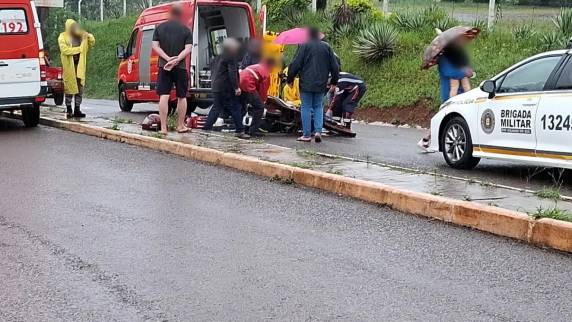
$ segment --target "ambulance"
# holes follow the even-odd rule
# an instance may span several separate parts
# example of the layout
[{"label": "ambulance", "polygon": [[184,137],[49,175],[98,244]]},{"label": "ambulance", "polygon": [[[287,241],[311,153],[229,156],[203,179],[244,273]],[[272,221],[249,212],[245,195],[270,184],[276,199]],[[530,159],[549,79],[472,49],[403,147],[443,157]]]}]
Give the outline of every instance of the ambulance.
[{"label": "ambulance", "polygon": [[[207,107],[212,103],[211,90],[211,62],[221,51],[221,44],[225,38],[232,37],[243,42],[256,36],[256,30],[252,8],[245,2],[205,0],[179,1],[183,7],[185,14],[184,18],[193,35],[193,43],[191,55],[186,62],[190,74],[189,91],[188,97],[189,111],[193,111],[197,106]],[[153,102],[158,102],[159,98],[155,90],[158,72],[158,55],[152,51],[152,38],[155,28],[161,23],[167,20],[172,3],[167,3],[149,8],[143,11],[136,22],[128,43],[126,47],[119,45],[117,49],[117,56],[120,60],[117,75],[117,79],[119,107],[123,111],[131,111],[134,103]],[[170,105],[176,106],[176,99],[173,91]]]},{"label": "ambulance", "polygon": [[44,101],[47,89],[46,68],[40,25],[34,1],[24,0],[1,0],[0,5],[0,110],[22,110],[22,119],[26,127],[34,127],[39,123],[40,113],[40,104]]},{"label": "ambulance", "polygon": [[572,168],[572,50],[557,50],[536,55],[516,64],[489,80],[484,81],[479,87],[450,99],[441,106],[440,111],[431,119],[431,132],[432,138],[431,149],[441,151],[445,160],[451,167],[459,169],[473,169],[479,162],[480,158],[487,158],[511,161],[545,167]]}]

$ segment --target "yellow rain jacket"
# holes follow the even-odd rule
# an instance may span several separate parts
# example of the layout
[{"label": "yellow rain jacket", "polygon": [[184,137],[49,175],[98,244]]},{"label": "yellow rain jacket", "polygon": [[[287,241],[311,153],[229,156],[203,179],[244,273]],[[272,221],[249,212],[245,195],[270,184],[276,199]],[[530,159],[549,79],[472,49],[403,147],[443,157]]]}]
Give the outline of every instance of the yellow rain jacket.
[{"label": "yellow rain jacket", "polygon": [[[81,85],[85,87],[87,56],[90,49],[95,43],[95,39],[92,34],[88,34],[87,38],[83,39],[79,47],[72,47],[71,30],[72,25],[76,23],[73,19],[67,19],[65,25],[65,31],[60,34],[58,38],[58,45],[59,43],[61,61],[63,69],[64,92],[71,95],[80,93],[77,84],[77,79],[80,79]],[[79,60],[76,71],[73,56],[79,54]]]},{"label": "yellow rain jacket", "polygon": [[[299,79],[300,78],[296,77],[293,82],[293,86],[291,87],[287,84],[285,84],[284,88],[283,86],[282,97],[286,102],[294,105],[298,107],[301,105],[300,93],[299,86]],[[288,68],[287,67],[284,71],[284,72],[287,76],[288,72]]]}]

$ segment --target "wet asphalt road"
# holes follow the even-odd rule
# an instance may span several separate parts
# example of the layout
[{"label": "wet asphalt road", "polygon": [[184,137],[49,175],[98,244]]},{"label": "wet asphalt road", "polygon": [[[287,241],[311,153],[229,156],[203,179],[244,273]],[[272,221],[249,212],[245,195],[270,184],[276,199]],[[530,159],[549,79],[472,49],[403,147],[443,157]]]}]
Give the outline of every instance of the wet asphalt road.
[{"label": "wet asphalt road", "polygon": [[129,321],[148,320],[193,321],[326,320],[362,321],[436,320],[567,321],[572,320],[572,259],[570,255],[534,247],[518,242],[401,213],[301,187],[275,182],[227,169],[186,160],[170,155],[50,128],[23,129],[18,121],[0,119],[0,295],[0,321]]},{"label": "wet asphalt road", "polygon": [[[552,169],[543,169],[521,164],[492,160],[482,160],[478,167],[470,171],[461,171],[450,168],[445,162],[441,153],[426,154],[417,148],[416,144],[426,131],[422,129],[404,128],[359,124],[354,124],[354,130],[359,134],[353,139],[338,137],[325,138],[321,145],[296,142],[296,136],[281,134],[273,134],[266,137],[265,142],[292,148],[316,150],[321,152],[409,168],[417,169],[470,179],[475,179],[524,189],[537,190],[557,185],[561,185],[561,194],[572,197],[572,171],[566,171],[562,174]],[[140,123],[148,113],[157,113],[156,104],[136,104],[132,113],[120,112],[116,101],[110,100],[86,100],[86,110],[93,115],[100,115],[110,118],[118,116],[125,118],[131,118]]]}]

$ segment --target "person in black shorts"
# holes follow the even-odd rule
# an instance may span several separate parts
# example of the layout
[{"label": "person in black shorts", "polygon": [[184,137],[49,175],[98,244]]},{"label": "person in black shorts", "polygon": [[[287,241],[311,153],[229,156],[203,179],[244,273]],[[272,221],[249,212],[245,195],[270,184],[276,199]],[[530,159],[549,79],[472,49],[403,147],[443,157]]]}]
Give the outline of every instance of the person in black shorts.
[{"label": "person in black shorts", "polygon": [[167,123],[168,105],[170,94],[174,84],[176,89],[178,121],[176,132],[183,133],[190,131],[184,123],[187,108],[188,74],[185,62],[186,57],[190,54],[193,40],[191,31],[183,22],[183,7],[176,3],[171,6],[169,20],[160,24],[155,30],[153,36],[153,48],[159,56],[159,71],[156,89],[157,93],[160,97],[159,106],[159,111],[161,122],[161,134],[167,134]]}]

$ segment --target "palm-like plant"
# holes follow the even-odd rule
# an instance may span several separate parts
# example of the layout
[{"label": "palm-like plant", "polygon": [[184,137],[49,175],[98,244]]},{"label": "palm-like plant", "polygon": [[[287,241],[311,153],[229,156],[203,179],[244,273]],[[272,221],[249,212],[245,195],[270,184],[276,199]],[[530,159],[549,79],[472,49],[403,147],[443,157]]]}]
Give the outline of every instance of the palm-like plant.
[{"label": "palm-like plant", "polygon": [[397,30],[392,26],[386,23],[378,22],[361,31],[354,43],[354,52],[361,58],[367,61],[380,61],[394,54],[397,46],[398,36]]},{"label": "palm-like plant", "polygon": [[558,16],[553,19],[553,22],[561,33],[567,37],[572,36],[572,9],[563,9]]}]

